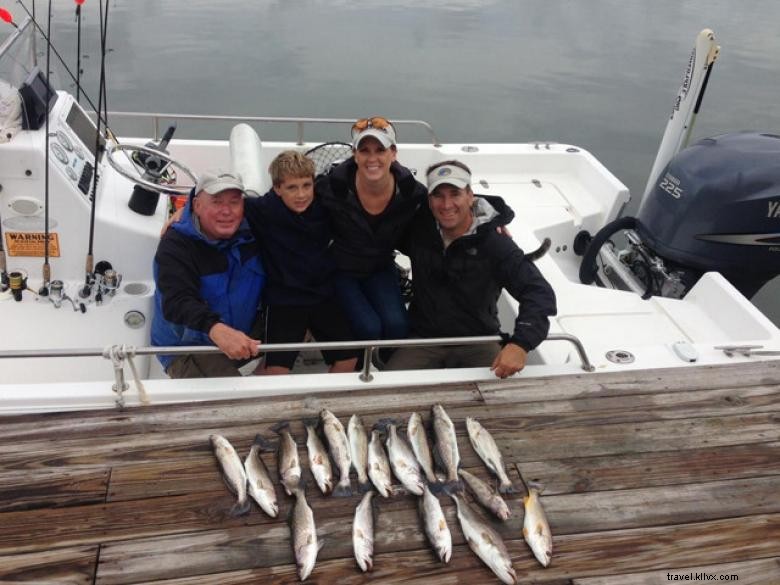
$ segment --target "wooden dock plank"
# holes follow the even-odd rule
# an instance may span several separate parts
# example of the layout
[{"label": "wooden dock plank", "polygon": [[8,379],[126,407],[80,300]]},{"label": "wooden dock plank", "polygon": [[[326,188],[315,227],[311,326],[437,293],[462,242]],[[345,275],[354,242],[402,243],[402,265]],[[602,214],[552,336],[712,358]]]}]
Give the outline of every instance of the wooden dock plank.
[{"label": "wooden dock plank", "polygon": [[[225,514],[235,500],[224,487],[207,438],[213,431],[226,435],[244,456],[258,431],[271,438],[270,426],[280,419],[290,419],[302,459],[306,459],[302,421],[326,406],[343,419],[358,412],[367,426],[386,415],[404,420],[415,410],[428,419],[430,405],[441,401],[456,424],[463,464],[486,479],[490,476],[468,442],[463,419],[475,415],[493,434],[518,488],[520,475],[546,484],[543,500],[554,534],[553,566],[544,570],[534,561],[521,537],[522,490],[508,499],[513,515],[507,523],[494,523],[507,540],[521,583],[609,585],[666,579],[664,571],[739,565],[750,579],[777,568],[780,545],[780,362],[579,376],[402,389],[382,388],[290,398],[252,399],[135,409],[125,412],[98,412],[2,417],[0,429],[0,582],[91,582],[96,570],[98,583],[297,583],[286,521],[268,518],[255,507],[247,517],[229,518]],[[449,498],[442,501],[456,542],[453,564],[443,567],[431,553],[419,527],[415,498],[406,495],[378,501],[377,568],[369,577],[357,571],[351,549],[351,521],[358,499],[323,498],[311,484],[307,491],[324,545],[311,583],[478,583],[497,582],[465,546]],[[291,503],[278,489],[283,519]],[[274,455],[263,454],[275,478]]]},{"label": "wooden dock plank", "polygon": [[69,473],[14,474],[0,478],[0,512],[48,507],[60,507],[96,503],[105,501],[108,483],[109,469],[104,469],[97,471],[89,471]]},{"label": "wooden dock plank", "polygon": [[[542,568],[532,557],[523,540],[506,541],[520,583],[564,583],[573,578],[616,576],[642,571],[661,571],[690,566],[706,566],[718,563],[735,563],[753,559],[780,556],[780,515],[765,515],[680,525],[591,533],[554,537],[553,562],[549,568]],[[463,544],[453,546],[453,557],[450,565],[442,565],[435,560],[429,550],[414,550],[377,554],[374,572],[367,576],[359,572],[352,558],[327,559],[322,553],[309,582],[316,584],[331,584],[392,583],[451,584],[498,583],[496,579]],[[230,584],[267,582],[290,584],[297,582],[292,563],[261,567],[262,559],[256,554],[253,566],[231,571],[219,571],[208,569],[204,572],[192,571],[189,575],[175,573],[162,566],[160,572],[145,565],[144,570],[137,568],[136,559],[129,559],[121,566],[126,572],[120,574],[114,561],[111,566],[100,564],[96,585],[107,585],[151,582],[148,575],[159,575],[156,585]],[[453,536],[461,534],[459,527],[454,527]]]},{"label": "wooden dock plank", "polygon": [[[731,401],[716,399],[714,409],[708,412],[706,405],[696,398],[688,401],[689,417],[681,420],[676,419],[674,413],[683,407],[684,400],[673,399],[671,404],[662,406],[653,420],[644,420],[654,412],[647,404],[634,405],[629,397],[621,398],[619,408],[612,399],[612,410],[603,411],[604,405],[589,399],[566,405],[563,412],[546,414],[538,417],[523,415],[518,406],[506,407],[504,414],[499,406],[478,409],[455,405],[446,405],[461,437],[466,441],[463,420],[467,415],[477,415],[498,441],[503,433],[516,437],[522,433],[522,441],[533,443],[537,437],[549,437],[572,430],[579,435],[592,433],[593,429],[631,429],[633,421],[643,423],[646,428],[669,429],[662,432],[663,437],[684,435],[689,438],[688,445],[683,444],[669,448],[693,448],[707,446],[707,443],[690,446],[692,429],[696,433],[694,437],[716,431],[720,420],[738,421],[737,416],[744,416],[746,426],[752,421],[768,421],[770,433],[780,411],[763,412],[764,408],[775,408],[780,391],[772,395],[740,396],[735,392]],[[247,450],[257,432],[269,437],[275,436],[270,428],[276,420],[266,420],[238,426],[150,432],[117,436],[98,442],[88,434],[79,438],[59,440],[57,450],[52,450],[50,440],[40,438],[8,443],[0,453],[0,470],[39,469],[61,466],[75,469],[100,465],[111,466],[178,459],[202,455],[210,450],[207,437],[213,432],[224,434],[239,448]],[[365,423],[368,427],[383,416],[396,415],[404,421],[414,409],[395,412],[385,410],[364,415]],[[521,451],[512,451],[511,445],[499,443],[506,457],[515,461],[534,460]],[[759,412],[732,414],[734,404],[750,404],[752,399],[760,401],[752,407]],[[301,419],[293,419],[292,428],[300,444],[305,439]],[[343,405],[336,412],[343,418],[353,411],[364,412],[351,407],[346,411]],[[730,432],[714,438],[721,444],[729,444]],[[746,438],[736,442],[766,442],[773,438]],[[578,453],[582,456],[610,453],[604,451],[595,453]],[[550,453],[544,456],[555,458],[568,456]],[[645,446],[642,451],[659,449]],[[699,417],[691,418],[690,413],[698,413]],[[571,432],[565,441],[571,444]],[[774,431],[775,440],[780,439],[780,435]],[[621,420],[625,426],[619,427]]]},{"label": "wooden dock plank", "polygon": [[617,490],[651,486],[683,484],[708,481],[777,475],[780,471],[780,443],[774,442],[711,448],[588,457],[572,457],[555,460],[519,462],[515,465],[525,480],[537,480],[544,486],[546,496],[558,494],[608,490]]},{"label": "wooden dock plank", "polygon": [[[82,510],[70,508],[61,511],[71,513],[61,521],[42,514],[37,520],[28,512],[26,525],[20,526],[12,522],[0,537],[0,551],[19,552],[59,546],[102,542],[101,565],[108,565],[112,559],[121,559],[122,566],[131,558],[151,566],[176,565],[175,559],[192,568],[202,563],[214,570],[214,563],[229,563],[218,567],[219,571],[254,567],[259,553],[270,562],[289,556],[288,529],[284,522],[274,521],[255,511],[245,518],[228,519],[223,516],[231,498],[215,495],[210,505],[203,506],[203,497],[186,496],[148,500],[145,508],[140,510],[129,501]],[[776,496],[780,487],[780,475],[766,478],[714,482],[669,488],[662,487],[544,497],[543,501],[553,533],[559,536],[570,534],[677,524],[681,522],[735,517],[765,513],[780,513],[780,500]],[[396,551],[419,547],[423,543],[413,497],[405,497],[379,502],[379,525],[386,528],[377,530],[377,551]],[[349,527],[358,498],[318,498],[312,493],[310,500],[318,527],[329,544],[323,558],[345,557],[351,555]],[[494,524],[506,539],[520,534],[522,525],[522,504],[518,496],[508,501],[513,514],[508,522]],[[454,508],[448,500],[444,505],[450,524],[454,525]],[[281,512],[283,516],[291,504],[285,498]],[[53,531],[47,523],[54,520],[59,529]],[[194,558],[187,560],[182,550],[190,551]]]},{"label": "wooden dock plank", "polygon": [[[628,583],[632,585],[656,585],[663,583],[685,582],[692,585],[715,582],[731,577],[728,581],[737,582],[741,585],[777,585],[780,581],[780,557],[766,559],[704,566],[677,568],[673,570],[626,574],[615,576],[583,578],[574,579],[573,585],[624,585]],[[711,577],[693,578],[703,573]],[[692,579],[684,579],[687,574]],[[673,578],[678,575],[678,579]]]},{"label": "wooden dock plank", "polygon": [[484,381],[475,383],[487,404],[566,400],[583,396],[597,397],[602,396],[624,396],[671,391],[685,392],[706,389],[735,388],[766,385],[771,386],[780,386],[780,360],[779,360],[686,368],[664,369],[618,372],[605,374],[589,373],[559,377],[525,378],[521,375],[507,380]]},{"label": "wooden dock plank", "polygon": [[[350,413],[389,413],[410,411],[416,408],[429,407],[431,403],[440,402],[454,406],[482,402],[481,395],[474,384],[450,383],[439,385],[388,389],[378,388],[346,392],[342,391],[292,397],[267,397],[203,403],[176,404],[136,408],[124,411],[93,411],[38,414],[9,417],[0,416],[0,443],[29,442],[39,439],[50,440],[53,435],[61,440],[71,438],[121,435],[237,427],[244,426],[254,421],[302,420],[316,415],[324,408],[341,411],[346,404],[350,404]],[[45,426],[40,423],[45,418]]]},{"label": "wooden dock plank", "polygon": [[7,584],[13,583],[42,584],[92,585],[95,572],[98,550],[97,545],[87,547],[63,548],[27,554],[0,556],[0,583]]}]

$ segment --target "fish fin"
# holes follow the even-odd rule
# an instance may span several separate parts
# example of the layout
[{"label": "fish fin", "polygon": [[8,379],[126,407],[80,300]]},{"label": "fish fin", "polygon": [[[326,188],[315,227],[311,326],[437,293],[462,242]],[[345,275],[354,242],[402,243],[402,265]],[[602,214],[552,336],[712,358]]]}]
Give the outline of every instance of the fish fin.
[{"label": "fish fin", "polygon": [[541,536],[543,533],[543,526],[541,522],[537,523],[535,532],[539,535]]},{"label": "fish fin", "polygon": [[279,421],[270,428],[270,430],[277,433],[277,434],[281,433],[284,429],[289,429],[290,425],[289,421]]},{"label": "fish fin", "polygon": [[258,433],[255,437],[253,444],[257,446],[262,451],[266,451],[270,452],[272,451],[276,451],[277,447],[276,445]]},{"label": "fish fin", "polygon": [[352,493],[351,485],[348,480],[347,482],[339,482],[334,489],[332,493],[333,497],[351,497]]},{"label": "fish fin", "polygon": [[523,527],[522,532],[523,535],[527,540],[528,536],[528,532],[527,528]]},{"label": "fish fin", "polygon": [[243,502],[239,500],[232,506],[229,512],[230,517],[234,517],[241,516],[246,514],[250,512],[251,506],[251,502],[248,496]]},{"label": "fish fin", "polygon": [[318,554],[323,547],[325,543],[325,540],[323,539],[318,539],[317,548]]}]

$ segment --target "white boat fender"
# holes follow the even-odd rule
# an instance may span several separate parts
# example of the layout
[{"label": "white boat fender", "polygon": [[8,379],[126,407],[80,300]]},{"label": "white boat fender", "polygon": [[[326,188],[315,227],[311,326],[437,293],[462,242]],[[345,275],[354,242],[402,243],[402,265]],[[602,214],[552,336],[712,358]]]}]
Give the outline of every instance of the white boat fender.
[{"label": "white boat fender", "polygon": [[687,341],[677,341],[671,346],[674,352],[682,361],[692,363],[698,361],[698,353],[695,347]]},{"label": "white boat fender", "polygon": [[244,184],[247,195],[254,197],[258,197],[264,194],[266,190],[263,186],[265,182],[264,177],[266,173],[265,165],[262,159],[262,146],[261,141],[256,131],[246,123],[240,123],[232,128],[229,139],[232,170],[240,174]]}]

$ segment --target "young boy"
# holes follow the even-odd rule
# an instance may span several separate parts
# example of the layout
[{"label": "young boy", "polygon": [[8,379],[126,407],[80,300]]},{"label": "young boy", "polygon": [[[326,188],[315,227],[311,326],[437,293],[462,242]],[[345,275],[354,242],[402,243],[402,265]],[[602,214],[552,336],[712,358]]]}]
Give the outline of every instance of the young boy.
[{"label": "young boy", "polygon": [[[266,344],[303,342],[308,329],[318,341],[348,341],[354,338],[340,304],[335,297],[333,278],[336,269],[330,248],[331,238],[326,211],[314,196],[315,163],[301,153],[291,150],[280,153],[269,166],[273,188],[262,197],[245,199],[245,215],[261,248],[267,279],[264,291]],[[354,372],[358,354],[358,350],[333,350],[322,352],[330,372]],[[265,355],[265,374],[287,374],[292,368],[298,352],[270,352]]]}]

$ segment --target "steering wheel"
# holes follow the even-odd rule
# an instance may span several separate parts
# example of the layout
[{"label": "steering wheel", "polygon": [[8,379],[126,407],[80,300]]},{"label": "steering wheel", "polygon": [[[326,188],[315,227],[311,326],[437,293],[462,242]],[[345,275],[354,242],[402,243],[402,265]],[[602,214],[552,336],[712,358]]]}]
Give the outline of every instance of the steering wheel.
[{"label": "steering wheel", "polygon": [[[188,167],[175,160],[165,153],[145,146],[124,144],[108,145],[107,154],[107,159],[112,168],[123,177],[151,191],[167,195],[185,195],[189,193],[197,182],[198,178]],[[148,157],[155,157],[167,163],[160,174],[161,179],[167,175],[170,183],[157,183],[144,177],[149,176],[147,170],[135,159],[140,155]],[[129,153],[128,157],[138,173],[134,174],[126,167],[120,164],[115,154],[119,152]],[[177,170],[181,171],[192,181],[192,185],[181,185],[175,184]]]}]

